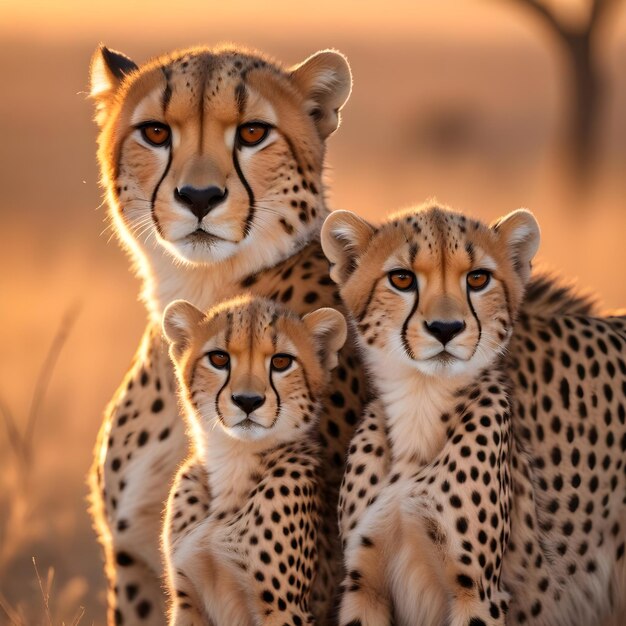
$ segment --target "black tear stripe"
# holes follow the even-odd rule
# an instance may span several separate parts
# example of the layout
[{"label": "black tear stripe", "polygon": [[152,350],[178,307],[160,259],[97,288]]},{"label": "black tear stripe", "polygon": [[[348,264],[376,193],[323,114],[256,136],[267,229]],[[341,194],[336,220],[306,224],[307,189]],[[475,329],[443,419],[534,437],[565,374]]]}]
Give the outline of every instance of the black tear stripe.
[{"label": "black tear stripe", "polygon": [[412,317],[417,309],[419,302],[419,290],[416,286],[415,300],[410,312],[403,324],[401,332],[401,339],[403,347],[407,355],[411,360],[415,360],[415,356],[410,346],[406,337],[408,326]]},{"label": "black tear stripe", "polygon": [[219,402],[220,396],[222,392],[228,384],[230,379],[230,366],[227,371],[227,377],[224,383],[217,393],[215,400],[215,410],[219,420],[224,424],[225,423],[219,409]]},{"label": "black tear stripe", "polygon": [[[163,237],[162,229],[155,212],[155,202],[160,186],[167,175],[171,166],[173,154],[173,150],[171,140],[168,149],[168,159],[166,167],[153,191],[151,198],[151,215],[157,231],[160,236]],[[165,77],[166,82],[166,86],[162,95],[162,100],[163,114],[165,114],[171,98],[172,91],[169,82],[170,70],[169,68],[161,67],[162,71]]]},{"label": "black tear stripe", "polygon": [[379,282],[380,282],[381,278],[378,278],[374,283],[369,293],[363,309],[356,319],[360,324],[364,319],[367,313],[369,307],[373,298],[374,294]]},{"label": "black tear stripe", "polygon": [[249,234],[251,230],[251,226],[254,216],[256,210],[255,205],[255,197],[253,191],[245,177],[238,161],[237,152],[239,148],[236,140],[235,143],[232,156],[235,170],[248,195],[249,207],[248,212],[243,229],[243,238],[246,238]]},{"label": "black tear stripe", "polygon": [[173,149],[170,142],[169,148],[168,159],[166,167],[153,191],[151,198],[151,215],[157,231],[160,236],[163,237],[163,233],[159,222],[155,212],[155,203],[158,192],[161,185],[163,181],[167,175],[171,166],[173,154]]},{"label": "black tear stripe", "polygon": [[473,306],[470,295],[469,285],[466,289],[466,296],[468,303],[470,309],[472,314],[476,321],[478,328],[478,339],[476,343],[470,359],[474,356],[480,342],[482,334],[482,326]]},{"label": "black tear stripe", "polygon": [[272,370],[270,370],[269,381],[272,389],[276,397],[277,405],[275,416],[270,428],[274,426],[279,417],[281,409],[281,403],[280,396],[274,384]]}]

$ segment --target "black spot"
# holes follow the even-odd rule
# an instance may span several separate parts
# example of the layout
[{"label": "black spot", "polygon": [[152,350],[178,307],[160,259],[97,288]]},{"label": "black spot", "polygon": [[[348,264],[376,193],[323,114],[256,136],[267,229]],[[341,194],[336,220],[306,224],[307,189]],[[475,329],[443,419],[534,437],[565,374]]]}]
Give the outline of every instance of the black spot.
[{"label": "black spot", "polygon": [[162,441],[168,438],[170,433],[170,429],[169,428],[165,428],[159,435],[159,441]]},{"label": "black spot", "polygon": [[150,602],[146,600],[141,600],[143,601],[139,602],[136,608],[137,615],[142,619],[147,618],[151,612],[152,606]]},{"label": "black spot", "polygon": [[116,560],[117,564],[124,567],[129,566],[134,564],[134,559],[126,552],[121,551],[116,554]]},{"label": "black spot", "polygon": [[156,398],[152,404],[151,409],[152,413],[158,413],[164,408],[164,404],[162,399],[161,398]]},{"label": "black spot", "polygon": [[342,408],[345,404],[345,399],[342,393],[338,391],[332,393],[330,397],[331,402],[337,407]]},{"label": "black spot", "polygon": [[126,596],[129,602],[131,602],[136,598],[138,591],[138,585],[134,584],[127,584],[125,588],[126,592]]},{"label": "black spot", "polygon": [[459,574],[457,577],[457,582],[463,587],[468,589],[473,588],[474,584],[472,579],[468,576],[463,574]]}]

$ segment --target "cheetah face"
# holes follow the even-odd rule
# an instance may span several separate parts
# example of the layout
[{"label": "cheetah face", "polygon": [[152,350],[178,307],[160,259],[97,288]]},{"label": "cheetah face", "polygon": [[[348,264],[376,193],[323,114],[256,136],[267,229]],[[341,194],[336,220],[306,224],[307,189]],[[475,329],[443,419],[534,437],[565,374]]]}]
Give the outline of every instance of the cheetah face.
[{"label": "cheetah face", "polygon": [[140,68],[124,56],[101,47],[92,60],[92,96],[97,100],[97,118],[101,126],[99,158],[115,225],[124,243],[134,251],[149,255],[152,248],[162,248],[179,261],[195,264],[216,263],[240,254],[286,254],[296,240],[318,229],[325,210],[320,192],[324,141],[339,123],[338,111],[350,95],[351,73],[343,55],[329,51],[318,53],[297,67],[286,71],[258,54],[229,49],[194,49],[159,58]]},{"label": "cheetah face", "polygon": [[342,297],[350,312],[368,361],[374,367],[390,368],[402,364],[429,376],[454,376],[475,372],[487,366],[506,348],[530,269],[530,263],[539,245],[539,231],[535,219],[529,212],[522,210],[513,213],[490,227],[451,211],[433,207],[410,211],[394,216],[379,228],[375,228],[354,214],[341,211],[330,215],[322,229],[322,246],[333,267],[330,274],[339,285]]},{"label": "cheetah face", "polygon": [[231,437],[246,441],[264,440],[287,441],[304,434],[313,426],[319,411],[319,400],[328,379],[329,371],[337,364],[337,352],[346,340],[346,324],[342,315],[333,309],[320,309],[300,318],[267,300],[244,297],[221,305],[205,315],[185,301],[177,301],[167,308],[164,315],[164,330],[171,343],[171,354],[175,363],[182,394],[191,409],[196,432],[209,436],[213,429],[220,429]]}]

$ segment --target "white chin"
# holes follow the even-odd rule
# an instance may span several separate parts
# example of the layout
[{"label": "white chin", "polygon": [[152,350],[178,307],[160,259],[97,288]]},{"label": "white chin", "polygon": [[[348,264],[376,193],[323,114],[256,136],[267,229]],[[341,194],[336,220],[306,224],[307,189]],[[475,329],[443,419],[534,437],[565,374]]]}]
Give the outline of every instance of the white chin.
[{"label": "white chin", "polygon": [[249,424],[244,425],[238,424],[237,425],[224,427],[224,429],[231,438],[243,441],[257,441],[266,438],[269,434],[269,430],[259,425]]},{"label": "white chin", "polygon": [[472,368],[469,362],[450,355],[442,355],[444,354],[415,362],[416,367],[423,373],[430,376],[449,377],[454,377],[467,372]]},{"label": "white chin", "polygon": [[174,243],[166,240],[162,240],[163,245],[169,253],[173,255],[178,260],[193,264],[214,264],[225,260],[235,255],[238,248],[237,244],[222,240],[204,241],[198,241],[180,240]]}]

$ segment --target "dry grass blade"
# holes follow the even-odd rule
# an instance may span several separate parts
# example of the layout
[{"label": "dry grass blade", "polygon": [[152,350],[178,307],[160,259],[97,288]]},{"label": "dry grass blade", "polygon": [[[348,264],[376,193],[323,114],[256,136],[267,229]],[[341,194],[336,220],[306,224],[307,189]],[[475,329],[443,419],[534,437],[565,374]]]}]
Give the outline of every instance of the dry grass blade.
[{"label": "dry grass blade", "polygon": [[1,399],[0,401],[0,413],[1,413],[6,426],[9,443],[11,448],[20,461],[23,461],[24,450],[23,445],[23,441],[14,419],[8,408]]},{"label": "dry grass blade", "polygon": [[26,626],[26,623],[20,614],[13,608],[11,606],[3,594],[0,591],[0,608],[8,616],[9,622],[12,626]]},{"label": "dry grass blade", "polygon": [[63,317],[40,370],[35,387],[23,439],[23,447],[25,455],[29,461],[31,456],[34,432],[40,409],[57,362],[61,352],[80,313],[81,305],[77,302],[67,311]]},{"label": "dry grass blade", "polygon": [[78,626],[79,622],[84,617],[85,613],[85,608],[82,606],[80,606],[77,614],[75,618],[71,621],[71,626]]},{"label": "dry grass blade", "polygon": [[[49,590],[45,592],[43,585],[37,566],[35,557],[32,557],[32,559],[36,575],[41,592],[45,611],[46,616],[49,626],[53,626],[53,624],[49,606]],[[50,574],[48,579],[50,582]]]}]

